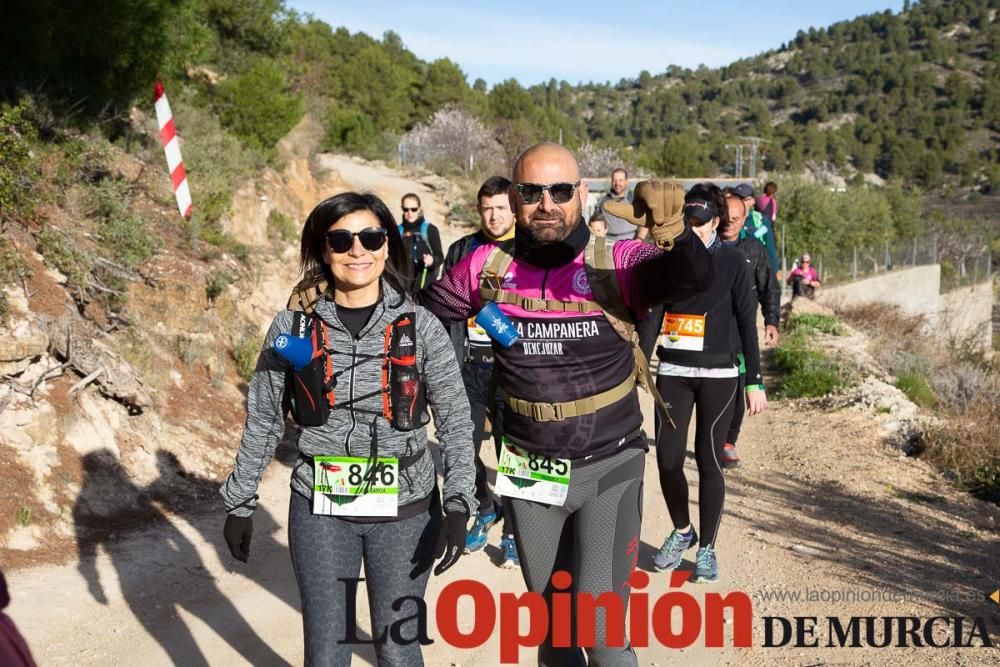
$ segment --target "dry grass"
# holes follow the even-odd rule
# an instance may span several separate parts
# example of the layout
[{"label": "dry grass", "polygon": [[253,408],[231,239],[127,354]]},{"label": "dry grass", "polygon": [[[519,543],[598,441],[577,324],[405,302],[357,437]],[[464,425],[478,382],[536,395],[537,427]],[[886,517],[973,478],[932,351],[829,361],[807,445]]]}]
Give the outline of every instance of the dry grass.
[{"label": "dry grass", "polygon": [[980,497],[1000,504],[1000,401],[1000,360],[990,360],[961,344],[949,344],[925,335],[923,318],[905,315],[896,309],[878,303],[844,309],[840,314],[852,325],[865,331],[873,338],[871,348],[882,367],[900,379],[896,383],[912,400],[942,419],[940,424],[923,433],[923,456],[954,476],[957,483]]}]

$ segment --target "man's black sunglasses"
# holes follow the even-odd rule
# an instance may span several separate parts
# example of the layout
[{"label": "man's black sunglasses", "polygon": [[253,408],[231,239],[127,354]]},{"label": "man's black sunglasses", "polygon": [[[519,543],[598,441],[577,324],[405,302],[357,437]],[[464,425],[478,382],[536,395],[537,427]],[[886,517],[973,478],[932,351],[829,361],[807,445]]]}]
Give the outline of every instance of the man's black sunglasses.
[{"label": "man's black sunglasses", "polygon": [[415,212],[419,211],[419,207],[414,207],[412,208],[408,207],[404,207],[403,206],[402,211],[406,213],[415,213]]},{"label": "man's black sunglasses", "polygon": [[525,204],[536,204],[541,200],[545,191],[548,191],[553,202],[557,204],[561,204],[566,203],[571,200],[581,181],[572,183],[564,182],[550,184],[546,185],[534,183],[516,183],[515,187],[520,198]]},{"label": "man's black sunglasses", "polygon": [[369,251],[375,251],[381,249],[387,241],[387,231],[383,228],[373,228],[364,229],[358,232],[351,232],[345,229],[327,231],[325,235],[326,241],[332,251],[339,254],[347,252],[353,247],[354,237],[359,237],[363,248]]}]

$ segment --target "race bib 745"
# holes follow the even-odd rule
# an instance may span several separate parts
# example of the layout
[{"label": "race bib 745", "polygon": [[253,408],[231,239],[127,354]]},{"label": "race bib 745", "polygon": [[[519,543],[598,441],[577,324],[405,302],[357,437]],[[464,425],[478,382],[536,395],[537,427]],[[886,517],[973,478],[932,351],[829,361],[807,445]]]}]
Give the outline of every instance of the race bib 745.
[{"label": "race bib 745", "polygon": [[706,315],[671,313],[667,312],[664,316],[661,332],[660,344],[667,349],[697,351],[704,351],[704,339],[706,328]]}]

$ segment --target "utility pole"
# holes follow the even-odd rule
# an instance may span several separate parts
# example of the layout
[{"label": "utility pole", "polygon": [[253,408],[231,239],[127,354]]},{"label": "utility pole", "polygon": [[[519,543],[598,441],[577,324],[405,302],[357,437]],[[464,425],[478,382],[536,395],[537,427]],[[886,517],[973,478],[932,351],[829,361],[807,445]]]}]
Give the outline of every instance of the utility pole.
[{"label": "utility pole", "polygon": [[758,137],[741,137],[742,140],[749,142],[750,155],[749,162],[749,178],[753,180],[756,176],[758,161],[761,154],[759,149],[763,144],[764,140]]},{"label": "utility pole", "polygon": [[736,159],[734,173],[735,178],[742,178],[744,144],[725,144],[726,149],[736,149]]}]

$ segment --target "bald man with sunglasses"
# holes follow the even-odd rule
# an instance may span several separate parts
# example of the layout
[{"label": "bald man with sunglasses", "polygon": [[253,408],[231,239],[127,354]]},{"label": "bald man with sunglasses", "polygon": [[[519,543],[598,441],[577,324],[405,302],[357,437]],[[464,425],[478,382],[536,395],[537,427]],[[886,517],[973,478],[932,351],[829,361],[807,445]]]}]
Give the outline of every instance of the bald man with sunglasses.
[{"label": "bald man with sunglasses", "polygon": [[[445,322],[463,321],[486,307],[500,307],[500,326],[512,326],[521,337],[507,348],[493,340],[497,384],[504,394],[504,436],[496,488],[506,496],[526,587],[535,592],[550,593],[552,573],[562,569],[573,575],[571,592],[598,595],[614,591],[627,608],[630,575],[638,559],[641,518],[641,495],[646,444],[636,386],[638,367],[631,342],[621,335],[621,320],[642,316],[651,305],[702,291],[713,282],[712,264],[703,244],[683,225],[683,189],[675,183],[646,181],[638,184],[633,202],[604,209],[647,229],[657,245],[635,240],[610,241],[592,237],[581,215],[588,192],[573,154],[557,144],[537,144],[520,155],[514,166],[510,199],[517,218],[513,254],[500,247],[483,247],[466,256],[423,294],[423,304]],[[539,665],[583,665],[585,650],[591,665],[636,665],[638,660],[630,646],[608,646],[607,639],[625,631],[622,623],[598,619],[595,646],[554,647],[551,635],[539,648]],[[617,324],[598,299],[612,290],[619,292]],[[518,472],[530,470],[546,470],[545,481],[527,484]]]}]

